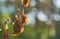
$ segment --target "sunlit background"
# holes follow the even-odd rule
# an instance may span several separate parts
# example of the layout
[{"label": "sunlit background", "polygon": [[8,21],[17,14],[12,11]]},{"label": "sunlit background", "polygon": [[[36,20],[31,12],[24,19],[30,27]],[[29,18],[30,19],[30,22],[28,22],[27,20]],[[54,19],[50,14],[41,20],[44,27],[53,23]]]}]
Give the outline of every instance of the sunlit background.
[{"label": "sunlit background", "polygon": [[[28,21],[25,27],[24,32],[15,37],[10,35],[12,30],[12,22],[14,19],[11,19],[11,21],[9,22],[9,38],[8,39],[60,39],[60,0],[30,0],[30,3],[29,6],[27,8],[24,8],[25,11],[25,14],[28,17]],[[3,23],[8,17],[13,18],[14,15],[16,14],[17,11],[17,7],[16,6],[19,0],[0,0],[0,27]],[[0,39],[3,37],[1,36],[2,31],[0,32]],[[21,8],[22,7],[21,4],[19,5],[20,6],[20,9],[23,9]],[[21,2],[20,2],[21,3]]]}]

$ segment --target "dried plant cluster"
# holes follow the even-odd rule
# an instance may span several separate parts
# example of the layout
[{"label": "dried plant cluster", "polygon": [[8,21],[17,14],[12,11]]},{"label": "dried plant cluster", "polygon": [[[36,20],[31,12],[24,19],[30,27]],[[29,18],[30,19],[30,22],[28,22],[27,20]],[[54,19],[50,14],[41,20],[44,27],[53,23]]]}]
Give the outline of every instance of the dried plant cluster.
[{"label": "dried plant cluster", "polygon": [[[16,9],[18,10],[17,14],[15,16],[16,20],[12,23],[13,27],[13,29],[12,36],[16,36],[24,31],[24,28],[28,20],[29,19],[25,16],[24,12],[24,8],[21,12],[20,8]],[[2,39],[8,39],[8,31],[9,27],[8,26],[8,22],[9,22],[11,18],[9,18],[5,21],[4,26],[5,24],[4,29],[4,30],[2,34]],[[28,7],[30,0],[21,0],[22,6],[27,7]],[[0,30],[1,32],[1,28]]]}]

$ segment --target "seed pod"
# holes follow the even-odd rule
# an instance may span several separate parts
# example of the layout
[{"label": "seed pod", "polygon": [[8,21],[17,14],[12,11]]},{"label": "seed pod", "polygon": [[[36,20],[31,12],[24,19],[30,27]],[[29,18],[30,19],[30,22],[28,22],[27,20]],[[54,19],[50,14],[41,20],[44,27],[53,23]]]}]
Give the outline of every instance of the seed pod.
[{"label": "seed pod", "polygon": [[21,0],[22,4],[24,7],[28,7],[28,6],[30,2],[30,0]]}]

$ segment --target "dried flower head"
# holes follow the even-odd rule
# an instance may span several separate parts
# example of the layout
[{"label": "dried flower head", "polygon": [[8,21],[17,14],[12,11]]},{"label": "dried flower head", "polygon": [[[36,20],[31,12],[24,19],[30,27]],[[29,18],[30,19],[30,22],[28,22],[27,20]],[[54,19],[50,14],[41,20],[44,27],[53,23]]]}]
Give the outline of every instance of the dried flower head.
[{"label": "dried flower head", "polygon": [[6,29],[2,34],[2,39],[8,39],[8,31]]},{"label": "dried flower head", "polygon": [[30,1],[31,0],[21,0],[23,6],[26,7],[29,5]]},{"label": "dried flower head", "polygon": [[7,23],[9,22],[10,18],[7,18],[6,22],[5,20],[5,25],[4,29],[5,29],[2,34],[2,39],[8,39],[8,24]]},{"label": "dried flower head", "polygon": [[8,24],[7,24],[10,20],[10,18],[7,18],[6,22],[5,20],[5,30],[8,30]]},{"label": "dried flower head", "polygon": [[22,14],[18,14],[20,13],[20,9],[18,9],[18,11],[17,15],[15,15],[16,20],[13,22],[13,32],[12,36],[16,36],[18,34],[23,32],[24,30],[24,25],[26,24],[27,20],[27,18],[24,13],[24,9],[21,13]]},{"label": "dried flower head", "polygon": [[17,20],[13,22],[13,36],[14,36],[20,33],[22,25],[21,26],[21,21],[19,20]]}]

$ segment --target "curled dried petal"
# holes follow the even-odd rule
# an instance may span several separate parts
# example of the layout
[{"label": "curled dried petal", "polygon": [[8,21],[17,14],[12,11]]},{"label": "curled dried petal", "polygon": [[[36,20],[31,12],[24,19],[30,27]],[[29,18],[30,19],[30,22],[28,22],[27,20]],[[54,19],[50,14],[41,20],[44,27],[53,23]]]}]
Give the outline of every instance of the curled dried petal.
[{"label": "curled dried petal", "polygon": [[27,7],[29,5],[30,1],[31,0],[21,0],[23,6]]},{"label": "curled dried petal", "polygon": [[22,19],[22,24],[23,26],[26,25],[26,24],[28,20],[29,19],[25,16],[23,16]]},{"label": "curled dried petal", "polygon": [[24,14],[24,11],[22,14],[22,24],[23,26],[27,23],[28,19]]},{"label": "curled dried petal", "polygon": [[24,27],[22,27],[20,31],[20,33],[23,33],[24,31]]},{"label": "curled dried petal", "polygon": [[6,23],[5,30],[8,30],[8,25]]}]

